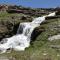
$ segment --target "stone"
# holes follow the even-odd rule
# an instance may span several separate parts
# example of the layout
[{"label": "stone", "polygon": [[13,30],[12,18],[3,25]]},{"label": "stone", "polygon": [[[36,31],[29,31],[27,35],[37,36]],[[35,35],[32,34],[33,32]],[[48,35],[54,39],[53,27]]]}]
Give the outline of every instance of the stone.
[{"label": "stone", "polygon": [[58,40],[60,39],[60,35],[55,35],[53,36],[48,38],[49,41]]}]

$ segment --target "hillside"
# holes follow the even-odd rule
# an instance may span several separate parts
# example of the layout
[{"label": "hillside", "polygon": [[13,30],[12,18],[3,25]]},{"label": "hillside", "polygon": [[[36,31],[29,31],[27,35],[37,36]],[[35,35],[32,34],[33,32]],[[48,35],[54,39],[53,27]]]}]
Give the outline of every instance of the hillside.
[{"label": "hillside", "polygon": [[[60,34],[60,13],[58,13],[57,16],[49,18],[46,19],[46,22],[42,23],[41,26],[36,28],[33,33],[32,36],[31,46],[24,51],[19,52],[17,51],[13,51],[13,48],[11,52],[12,53],[8,53],[2,54],[0,56],[1,56],[0,59],[2,56],[2,59],[7,58],[9,60],[60,60],[60,48],[54,48],[50,46],[53,45],[60,45],[60,40],[48,41],[48,37],[55,35]],[[10,9],[11,5],[8,9],[8,5],[6,8],[6,6],[1,9],[0,7],[0,40],[3,38],[10,37],[16,34],[19,24],[19,23],[24,22],[28,22],[33,20],[33,18],[35,18],[39,16],[45,15],[51,12],[58,11],[60,11],[60,8],[51,8],[45,9],[43,8],[39,9],[41,8],[37,9],[29,8],[20,7],[20,9],[17,5],[18,8],[17,9],[15,5],[15,9],[14,7],[13,5],[13,9],[14,8],[13,10],[11,7]],[[11,12],[12,10],[12,14]]]}]

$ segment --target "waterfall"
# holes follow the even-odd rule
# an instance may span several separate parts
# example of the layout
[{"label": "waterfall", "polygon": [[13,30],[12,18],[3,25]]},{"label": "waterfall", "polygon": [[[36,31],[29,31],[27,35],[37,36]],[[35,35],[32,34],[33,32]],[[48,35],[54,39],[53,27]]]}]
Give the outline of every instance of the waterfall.
[{"label": "waterfall", "polygon": [[[31,22],[26,22],[20,23],[19,27],[17,31],[16,35],[13,36],[9,38],[4,38],[0,43],[0,51],[1,49],[2,53],[4,53],[8,50],[6,49],[12,48],[17,51],[24,51],[25,49],[26,48],[30,46],[31,35],[33,31],[36,27],[40,26],[40,25],[44,20],[45,22],[45,17],[50,16],[54,16],[55,15],[55,11],[54,13],[52,13],[48,15],[36,18]],[[4,43],[4,41],[5,41],[5,42]]]}]

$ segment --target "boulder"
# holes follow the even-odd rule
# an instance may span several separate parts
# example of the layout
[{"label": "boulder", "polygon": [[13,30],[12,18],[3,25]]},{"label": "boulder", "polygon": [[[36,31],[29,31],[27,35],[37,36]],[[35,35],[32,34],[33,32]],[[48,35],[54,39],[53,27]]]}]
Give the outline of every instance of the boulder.
[{"label": "boulder", "polygon": [[55,35],[53,36],[48,38],[49,41],[58,40],[60,39],[60,35]]},{"label": "boulder", "polygon": [[43,27],[36,27],[32,33],[31,36],[31,40],[34,41],[38,35],[44,31],[45,31],[45,28]]}]

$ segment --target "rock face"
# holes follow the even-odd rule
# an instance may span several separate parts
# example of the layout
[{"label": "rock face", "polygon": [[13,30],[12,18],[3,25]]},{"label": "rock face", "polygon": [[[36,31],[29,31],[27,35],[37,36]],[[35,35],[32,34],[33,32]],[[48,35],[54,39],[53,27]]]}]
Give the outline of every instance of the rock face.
[{"label": "rock face", "polygon": [[13,28],[13,24],[8,21],[0,21],[0,41],[2,38],[9,37],[12,35]]},{"label": "rock face", "polygon": [[31,36],[31,40],[34,41],[38,35],[44,31],[45,31],[45,28],[41,27],[36,27],[32,33]]}]

